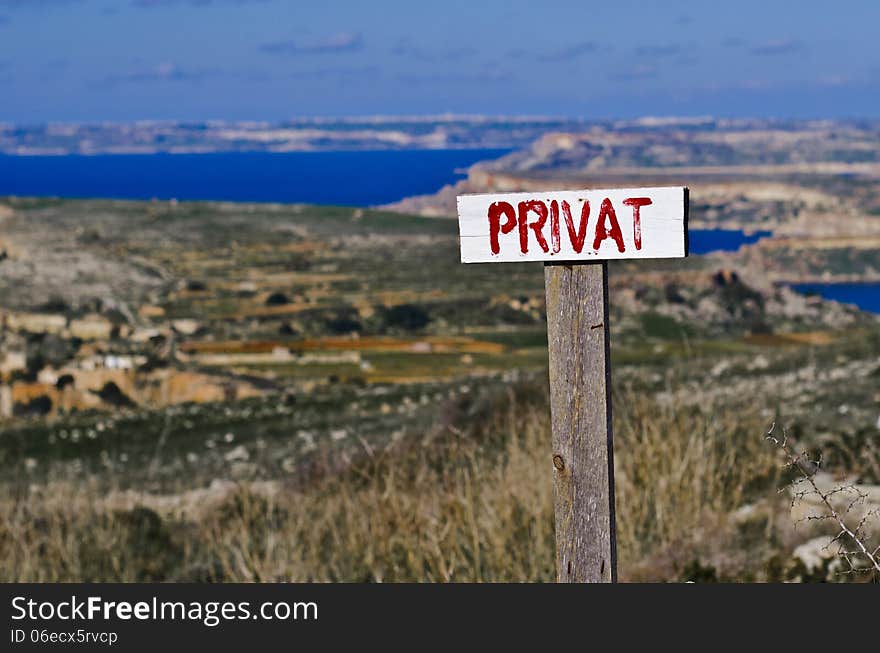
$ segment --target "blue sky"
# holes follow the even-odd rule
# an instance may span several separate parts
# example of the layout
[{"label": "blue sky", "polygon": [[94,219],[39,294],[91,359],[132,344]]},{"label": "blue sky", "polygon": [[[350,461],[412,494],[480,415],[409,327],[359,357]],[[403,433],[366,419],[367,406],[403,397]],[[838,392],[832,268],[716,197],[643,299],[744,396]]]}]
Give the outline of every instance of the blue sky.
[{"label": "blue sky", "polygon": [[279,120],[299,116],[465,113],[558,115],[591,118],[627,118],[645,115],[704,115],[758,117],[880,117],[880,52],[875,31],[880,20],[880,2],[739,0],[726,2],[578,2],[481,0],[433,2],[382,0],[338,2],[331,0],[0,0],[0,120],[16,122],[187,119]]}]

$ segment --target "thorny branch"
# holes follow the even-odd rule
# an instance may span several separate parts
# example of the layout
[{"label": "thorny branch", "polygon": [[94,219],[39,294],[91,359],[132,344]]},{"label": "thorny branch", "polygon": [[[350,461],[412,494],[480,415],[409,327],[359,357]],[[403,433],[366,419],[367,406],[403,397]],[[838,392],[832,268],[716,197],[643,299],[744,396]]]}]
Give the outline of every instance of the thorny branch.
[{"label": "thorny branch", "polygon": [[[827,514],[813,515],[803,518],[808,521],[831,520],[835,522],[839,530],[829,544],[839,543],[838,554],[849,564],[849,570],[842,573],[855,573],[867,571],[859,563],[860,558],[866,560],[875,571],[880,572],[880,561],[878,557],[880,546],[870,549],[867,544],[863,529],[870,517],[879,511],[873,510],[864,515],[855,529],[850,528],[843,518],[857,505],[865,501],[867,495],[854,485],[841,486],[827,491],[821,490],[814,479],[821,466],[821,459],[811,460],[806,451],[797,453],[788,442],[787,433],[782,428],[782,440],[774,435],[776,427],[775,421],[764,438],[774,443],[785,454],[786,466],[798,472],[800,476],[788,486],[793,488],[805,484],[809,488],[792,493],[792,505],[808,496],[816,495],[827,510]],[[833,505],[831,499],[835,494],[845,494],[850,492],[855,493],[855,498],[840,512]],[[845,544],[846,540],[855,545],[856,550],[849,550]]]}]

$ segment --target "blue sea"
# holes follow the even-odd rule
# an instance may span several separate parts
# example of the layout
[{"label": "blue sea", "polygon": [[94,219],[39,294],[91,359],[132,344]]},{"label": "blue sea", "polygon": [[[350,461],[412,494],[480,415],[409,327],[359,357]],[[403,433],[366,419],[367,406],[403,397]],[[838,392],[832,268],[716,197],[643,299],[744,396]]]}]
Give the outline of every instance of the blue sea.
[{"label": "blue sea", "polygon": [[233,152],[198,154],[93,155],[41,156],[0,156],[0,195],[45,196],[88,198],[207,200],[324,204],[370,206],[394,202],[409,196],[432,193],[463,177],[463,169],[479,161],[497,158],[511,151],[506,149],[457,149],[445,150],[341,151],[273,153],[259,152]]},{"label": "blue sea", "polygon": [[715,229],[703,230],[689,229],[688,234],[689,254],[705,254],[718,251],[737,251],[742,245],[752,244],[763,238],[771,236],[773,232],[765,231],[759,231],[747,234],[741,230],[723,229]]},{"label": "blue sea", "polygon": [[795,284],[791,286],[795,291],[805,294],[817,294],[825,298],[844,303],[853,304],[865,311],[880,313],[880,283],[815,283]]}]

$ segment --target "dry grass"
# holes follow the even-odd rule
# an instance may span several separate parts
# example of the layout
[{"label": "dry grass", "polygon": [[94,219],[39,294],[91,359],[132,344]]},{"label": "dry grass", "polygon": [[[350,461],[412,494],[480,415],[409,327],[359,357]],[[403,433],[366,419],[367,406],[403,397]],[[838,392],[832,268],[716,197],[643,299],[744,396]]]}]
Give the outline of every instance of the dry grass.
[{"label": "dry grass", "polygon": [[[114,508],[93,489],[82,484],[60,484],[0,501],[0,578],[4,581],[123,581],[156,580],[235,581],[547,581],[555,578],[550,444],[545,404],[501,400],[480,426],[463,433],[452,427],[432,440],[405,450],[375,454],[344,472],[319,474],[306,485],[267,492],[243,486],[195,510],[164,508],[145,495],[136,507]],[[755,416],[733,410],[708,412],[660,405],[627,392],[617,399],[616,462],[620,565],[621,579],[660,579],[680,576],[680,563],[668,564],[668,551],[691,552],[724,527],[726,516],[756,492],[763,495],[776,484],[776,459],[760,438],[763,424]]]},{"label": "dry grass", "polygon": [[774,495],[780,476],[779,460],[773,451],[768,451],[761,437],[765,422],[750,406],[696,409],[624,399],[615,403],[628,405],[629,410],[620,413],[616,437],[615,466],[621,575],[631,579],[648,580],[672,579],[682,574],[684,566],[702,558],[721,570],[727,567],[727,574],[741,574],[744,567],[753,571],[762,565],[760,558],[765,552],[753,542],[729,540],[738,527],[731,518],[731,513],[738,508]]}]

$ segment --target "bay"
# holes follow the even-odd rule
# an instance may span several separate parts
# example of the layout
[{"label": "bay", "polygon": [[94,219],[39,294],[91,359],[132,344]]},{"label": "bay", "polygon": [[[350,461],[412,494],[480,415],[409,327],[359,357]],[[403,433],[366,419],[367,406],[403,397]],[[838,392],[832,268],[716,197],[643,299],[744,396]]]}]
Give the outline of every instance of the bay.
[{"label": "bay", "polygon": [[464,168],[482,160],[496,159],[510,151],[506,149],[446,149],[442,150],[393,150],[294,152],[277,153],[257,152],[230,152],[195,154],[135,154],[36,156],[0,156],[0,195],[79,198],[210,200],[227,201],[300,203],[371,206],[393,202],[409,196],[432,193],[463,177]]}]

